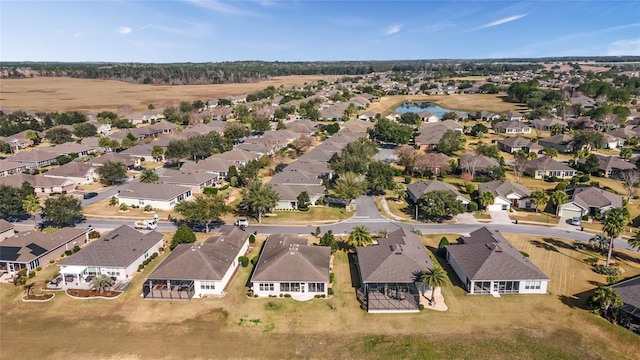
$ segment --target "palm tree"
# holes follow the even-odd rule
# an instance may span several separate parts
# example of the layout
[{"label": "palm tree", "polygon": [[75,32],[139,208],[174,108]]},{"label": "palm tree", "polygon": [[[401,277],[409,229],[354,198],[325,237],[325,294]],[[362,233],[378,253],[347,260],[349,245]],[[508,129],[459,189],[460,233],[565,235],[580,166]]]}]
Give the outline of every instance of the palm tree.
[{"label": "palm tree", "polygon": [[540,190],[537,190],[532,192],[530,196],[530,200],[535,206],[536,213],[538,213],[538,209],[545,206],[548,200],[546,195],[544,191]]},{"label": "palm tree", "polygon": [[597,251],[602,251],[607,248],[609,242],[609,238],[606,236],[599,234],[589,239],[589,243],[592,248]]},{"label": "palm tree", "polygon": [[348,242],[351,246],[355,247],[364,246],[370,245],[372,242],[372,238],[368,228],[363,225],[356,225],[352,230],[349,235]]},{"label": "palm tree", "polygon": [[629,222],[629,214],[627,209],[625,207],[621,208],[614,208],[607,211],[605,218],[603,221],[603,232],[607,234],[610,238],[609,246],[606,263],[606,266],[609,266],[611,258],[614,245],[614,240],[623,232],[625,227]]},{"label": "palm tree", "polygon": [[527,159],[530,160],[536,160],[538,157],[537,153],[534,152],[530,152],[526,154]]},{"label": "palm tree", "polygon": [[263,185],[259,179],[256,179],[248,188],[243,190],[243,199],[239,206],[244,212],[251,214],[257,214],[259,223],[261,223],[261,216],[266,212],[273,208],[276,205],[280,198],[279,194],[269,185]]},{"label": "palm tree", "polygon": [[558,156],[558,151],[554,148],[547,147],[543,149],[544,154],[550,158],[552,158],[552,159]]},{"label": "palm tree", "polygon": [[436,265],[432,268],[426,269],[420,277],[419,280],[421,283],[430,287],[432,291],[431,294],[430,304],[435,305],[435,298],[434,300],[435,292],[435,288],[443,285],[446,283],[447,277],[446,271],[441,267]]},{"label": "palm tree", "polygon": [[381,229],[378,233],[378,237],[381,238],[387,238],[389,233],[390,232],[386,229]]},{"label": "palm tree", "polygon": [[628,240],[628,243],[630,247],[635,249],[640,250],[640,232],[637,232],[635,238],[633,238]]},{"label": "palm tree", "polygon": [[38,227],[37,226],[37,219],[36,215],[42,210],[42,206],[39,199],[36,195],[32,194],[27,196],[22,203],[23,209],[33,217],[34,221],[34,228]]},{"label": "palm tree", "polygon": [[151,154],[153,158],[157,161],[161,161],[163,158],[164,153],[164,149],[160,146],[158,145],[154,145],[156,146],[153,146]]},{"label": "palm tree", "polygon": [[333,191],[337,198],[343,199],[348,201],[346,208],[348,209],[349,205],[351,201],[357,198],[361,195],[365,193],[366,188],[364,182],[361,177],[357,174],[350,172],[348,172],[341,175],[336,182]]},{"label": "palm tree", "polygon": [[480,194],[479,200],[481,204],[485,209],[485,211],[487,211],[489,205],[493,204],[495,199],[495,195],[490,191],[485,191]]},{"label": "palm tree", "polygon": [[563,130],[563,126],[561,124],[557,123],[553,125],[552,124],[550,131],[551,129],[551,133],[552,137],[554,135],[561,134]]},{"label": "palm tree", "polygon": [[403,185],[399,183],[395,183],[395,188],[393,189],[394,193],[396,196],[396,200],[399,201],[404,197],[406,193],[406,189]]},{"label": "palm tree", "polygon": [[608,287],[600,287],[594,294],[591,298],[590,301],[592,308],[601,310],[606,315],[611,306],[616,307],[622,306],[622,300],[618,291],[607,286]]},{"label": "palm tree", "polygon": [[563,191],[557,190],[551,194],[550,199],[551,203],[556,207],[556,216],[558,213],[558,209],[559,205],[566,203],[568,201],[568,197],[567,193]]},{"label": "palm tree", "polygon": [[91,284],[94,289],[99,290],[100,294],[102,294],[106,288],[110,287],[113,283],[113,280],[108,275],[104,274],[101,274],[96,276],[91,280]]},{"label": "palm tree", "polygon": [[147,168],[143,169],[140,175],[140,182],[148,183],[152,183],[158,181],[159,177],[155,170],[151,168]]}]

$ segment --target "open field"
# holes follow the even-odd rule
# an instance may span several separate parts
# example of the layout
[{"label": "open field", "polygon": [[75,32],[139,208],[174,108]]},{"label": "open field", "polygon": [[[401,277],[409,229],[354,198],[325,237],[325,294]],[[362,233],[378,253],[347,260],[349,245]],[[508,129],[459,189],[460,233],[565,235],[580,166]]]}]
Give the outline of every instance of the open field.
[{"label": "open field", "polygon": [[204,101],[225,96],[246,94],[272,86],[278,87],[283,86],[300,85],[322,79],[330,80],[338,77],[322,76],[288,76],[286,77],[275,77],[269,80],[254,83],[232,84],[197,85],[183,85],[179,86],[135,84],[111,80],[101,80],[47,77],[39,77],[23,79],[2,79],[0,87],[0,108],[7,110],[60,111],[75,110],[96,113],[104,110],[115,111],[123,105],[130,105],[134,111],[146,111],[149,104],[153,104],[157,107],[171,105],[176,105],[183,100],[190,102],[199,99]]},{"label": "open field", "polygon": [[[335,291],[333,298],[299,302],[287,298],[267,299],[247,299],[245,285],[250,275],[251,268],[241,268],[227,290],[228,295],[220,299],[195,299],[189,302],[144,300],[139,297],[142,281],[167,255],[161,256],[133,279],[131,286],[120,298],[113,300],[72,300],[60,292],[50,303],[24,303],[19,300],[23,290],[12,285],[0,285],[0,342],[3,358],[51,358],[58,359],[105,358],[276,358],[337,358],[341,359],[456,358],[518,359],[543,358],[564,359],[633,358],[640,350],[638,337],[597,317],[582,309],[587,295],[596,286],[605,282],[605,277],[594,273],[583,259],[593,255],[583,250],[576,251],[564,240],[505,234],[517,248],[530,254],[530,260],[552,278],[549,295],[513,296],[469,296],[459,287],[457,278],[451,273],[451,282],[442,288],[449,312],[426,311],[418,314],[370,315],[360,310],[354,294],[350,272],[355,269],[344,252],[337,252],[334,259]],[[637,253],[627,252],[627,260],[619,259],[625,277],[640,274],[640,260]],[[58,270],[50,265],[34,278],[38,284]],[[424,237],[425,243],[433,250],[442,235]],[[249,257],[258,255],[263,236],[259,238]],[[453,242],[458,235],[452,234],[447,237]]]},{"label": "open field", "polygon": [[458,94],[454,95],[409,95],[387,96],[382,97],[379,101],[371,103],[367,111],[379,112],[383,117],[392,111],[403,103],[409,101],[416,101],[431,102],[448,109],[467,111],[476,111],[485,110],[495,112],[500,112],[512,109],[519,110],[527,109],[525,105],[512,103],[505,100],[505,95],[477,94]]}]

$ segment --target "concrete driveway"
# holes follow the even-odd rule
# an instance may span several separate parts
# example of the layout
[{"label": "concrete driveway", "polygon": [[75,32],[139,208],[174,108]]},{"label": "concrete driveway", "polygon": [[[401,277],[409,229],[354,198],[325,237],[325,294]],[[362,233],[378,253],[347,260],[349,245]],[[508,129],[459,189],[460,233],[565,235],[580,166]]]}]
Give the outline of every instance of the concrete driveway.
[{"label": "concrete driveway", "polygon": [[490,213],[492,219],[491,223],[494,224],[512,224],[513,222],[509,216],[509,213],[505,211],[506,212],[500,211],[492,211],[488,212]]}]

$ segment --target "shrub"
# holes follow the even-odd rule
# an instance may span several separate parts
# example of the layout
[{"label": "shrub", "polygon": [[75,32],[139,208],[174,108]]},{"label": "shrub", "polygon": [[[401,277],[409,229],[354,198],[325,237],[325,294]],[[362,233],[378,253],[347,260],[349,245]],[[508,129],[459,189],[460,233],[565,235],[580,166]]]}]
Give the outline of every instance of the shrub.
[{"label": "shrub", "polygon": [[158,255],[158,254],[159,253],[155,252],[151,255],[151,259],[155,259]]},{"label": "shrub", "polygon": [[405,184],[410,184],[411,182],[411,176],[405,176],[404,179]]},{"label": "shrub", "polygon": [[599,181],[591,181],[589,184],[590,186],[597,187],[598,187],[599,189],[600,185]]},{"label": "shrub", "polygon": [[587,264],[592,265],[593,265],[597,264],[598,260],[598,258],[594,257],[590,257],[592,258],[588,258],[584,260]]},{"label": "shrub", "polygon": [[51,264],[55,263],[55,259],[54,261],[53,259],[49,261],[49,264]]},{"label": "shrub", "polygon": [[315,232],[315,234],[314,234],[316,237],[320,235],[321,231],[320,227],[318,226],[317,225]]},{"label": "shrub", "polygon": [[589,220],[589,216],[586,214],[582,216],[582,220],[584,221],[588,221]]},{"label": "shrub", "polygon": [[367,310],[367,308],[365,304],[364,303],[360,305],[360,308],[365,311]]},{"label": "shrub", "polygon": [[247,256],[240,256],[238,259],[239,263],[244,267],[247,267],[249,263],[249,260]]},{"label": "shrub", "polygon": [[146,212],[150,212],[153,211],[153,207],[150,205],[146,205],[143,210]]},{"label": "shrub", "polygon": [[291,296],[291,294],[284,294],[285,299],[286,298],[290,298]]},{"label": "shrub", "polygon": [[203,193],[205,194],[212,195],[216,195],[218,193],[218,189],[213,187],[206,187],[203,189]]},{"label": "shrub", "polygon": [[124,211],[128,210],[128,205],[124,203],[120,205],[120,210]]},{"label": "shrub", "polygon": [[469,194],[473,193],[476,189],[475,184],[471,183],[467,183],[466,185],[465,183],[465,189],[468,194]]},{"label": "shrub", "polygon": [[619,280],[618,276],[608,276],[606,280],[608,285],[612,285],[617,283]]},{"label": "shrub", "polygon": [[36,273],[35,271],[30,271],[28,274],[28,278],[32,278],[35,277]]},{"label": "shrub", "polygon": [[403,173],[401,169],[394,169],[394,176],[402,176],[402,172]]},{"label": "shrub", "polygon": [[559,190],[562,191],[566,189],[568,185],[567,181],[562,180],[556,185],[555,190]]},{"label": "shrub", "polygon": [[42,269],[39,265],[36,269],[36,271],[41,271]]},{"label": "shrub", "polygon": [[479,206],[477,202],[473,202],[473,201],[468,204],[468,211],[470,212],[474,212],[479,210]]},{"label": "shrub", "polygon": [[618,276],[620,273],[620,269],[616,267],[612,266],[596,265],[594,267],[594,271],[599,274],[603,275],[612,276]]},{"label": "shrub", "polygon": [[520,251],[520,252],[524,257],[529,258],[529,254],[523,251]]},{"label": "shrub", "polygon": [[590,181],[590,176],[586,174],[579,177],[578,182],[585,183]]},{"label": "shrub", "polygon": [[66,250],[65,253],[68,257],[69,256],[73,254],[73,251],[71,250]]},{"label": "shrub", "polygon": [[259,259],[259,255],[254,256],[251,260],[251,264],[255,266],[257,263]]},{"label": "shrub", "polygon": [[140,272],[144,269],[144,265],[142,264],[141,263],[138,267],[138,272]]},{"label": "shrub", "polygon": [[332,272],[331,271],[330,276],[329,283],[334,283],[335,277],[334,273]]},{"label": "shrub", "polygon": [[249,242],[250,244],[254,244],[256,240],[255,236],[254,234],[250,234],[249,238]]},{"label": "shrub", "polygon": [[76,253],[82,249],[77,245],[75,245],[72,250],[74,254],[75,253]]},{"label": "shrub", "polygon": [[425,305],[421,304],[420,303],[419,308],[421,311],[424,310],[424,306]]},{"label": "shrub", "polygon": [[100,232],[94,230],[92,231],[88,234],[89,239],[93,239],[98,238],[101,236]]},{"label": "shrub", "polygon": [[221,191],[228,189],[230,185],[228,184],[226,184],[218,189]]},{"label": "shrub", "polygon": [[333,288],[328,288],[327,291],[328,295],[332,296],[334,293]]}]

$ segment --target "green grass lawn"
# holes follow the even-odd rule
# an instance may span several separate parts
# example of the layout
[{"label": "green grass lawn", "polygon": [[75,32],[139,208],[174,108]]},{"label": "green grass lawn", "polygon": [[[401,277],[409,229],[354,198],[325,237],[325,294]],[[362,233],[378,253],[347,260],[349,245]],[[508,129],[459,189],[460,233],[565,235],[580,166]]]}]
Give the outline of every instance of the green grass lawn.
[{"label": "green grass lawn", "polygon": [[312,221],[317,221],[334,222],[350,218],[354,214],[353,210],[348,212],[342,207],[317,206],[319,207],[310,207],[308,212],[304,212],[295,210],[277,211],[262,217],[262,224],[280,224],[285,223],[307,224]]}]

